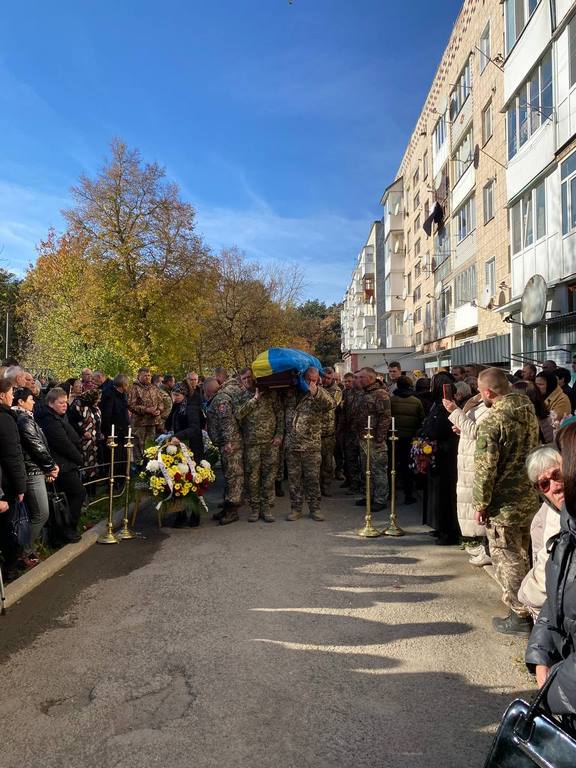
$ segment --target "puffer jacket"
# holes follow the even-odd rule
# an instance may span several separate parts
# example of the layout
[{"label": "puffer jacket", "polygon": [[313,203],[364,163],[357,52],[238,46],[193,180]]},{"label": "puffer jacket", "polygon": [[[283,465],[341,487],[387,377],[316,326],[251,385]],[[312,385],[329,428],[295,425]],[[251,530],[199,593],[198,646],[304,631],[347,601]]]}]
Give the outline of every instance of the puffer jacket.
[{"label": "puffer jacket", "polygon": [[51,455],[46,438],[41,428],[33,417],[32,413],[21,408],[13,407],[19,432],[27,475],[36,475],[48,473],[55,469],[56,465]]},{"label": "puffer jacket", "polygon": [[485,527],[476,523],[474,519],[473,489],[474,473],[474,458],[478,429],[483,420],[489,415],[490,410],[482,401],[469,409],[462,409],[458,408],[451,413],[449,417],[450,422],[460,430],[460,438],[458,448],[457,512],[459,526],[463,537],[485,537]]},{"label": "puffer jacket", "polygon": [[561,532],[548,543],[549,557],[546,567],[546,590],[547,598],[532,631],[525,656],[526,664],[532,672],[537,664],[551,667],[557,664],[557,670],[546,696],[549,708],[555,714],[576,714],[576,519],[570,516],[564,507],[561,513]]},{"label": "puffer jacket", "polygon": [[518,592],[518,598],[530,611],[533,617],[537,615],[546,599],[546,590],[545,571],[549,556],[547,542],[560,532],[560,515],[559,510],[546,500],[532,521],[530,532],[531,537],[533,566],[523,580]]},{"label": "puffer jacket", "polygon": [[414,437],[418,431],[425,417],[424,407],[420,399],[416,397],[413,389],[403,390],[396,389],[391,398],[391,415],[394,417],[397,436],[400,439],[404,438],[408,439]]}]

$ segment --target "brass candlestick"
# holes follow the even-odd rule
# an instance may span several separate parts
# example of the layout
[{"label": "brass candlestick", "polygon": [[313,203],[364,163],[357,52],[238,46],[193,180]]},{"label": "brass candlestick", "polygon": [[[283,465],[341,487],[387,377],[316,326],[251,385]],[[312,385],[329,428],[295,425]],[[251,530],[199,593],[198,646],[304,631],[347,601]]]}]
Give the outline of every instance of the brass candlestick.
[{"label": "brass candlestick", "polygon": [[113,433],[109,438],[108,436],[107,445],[110,450],[111,456],[109,478],[109,503],[108,518],[106,528],[107,528],[106,533],[101,534],[96,541],[102,544],[114,544],[119,542],[113,533],[113,510],[114,488],[114,479],[115,449],[119,446],[115,441],[115,437]]},{"label": "brass candlestick", "polygon": [[136,538],[136,535],[129,528],[128,523],[128,519],[130,495],[130,483],[131,479],[130,470],[132,455],[132,450],[134,445],[131,433],[131,431],[125,439],[126,458],[125,488],[124,513],[122,528],[116,538],[119,540],[128,540]]},{"label": "brass candlestick", "polygon": [[368,424],[365,437],[366,441],[366,476],[365,480],[366,504],[366,511],[364,523],[364,527],[357,532],[359,536],[369,538],[379,537],[382,534],[372,525],[371,494],[371,442],[373,438],[370,423],[370,419],[368,419]]},{"label": "brass candlestick", "polygon": [[390,496],[391,508],[389,524],[382,532],[382,535],[397,537],[405,535],[405,531],[398,526],[397,522],[396,499],[396,465],[395,461],[396,453],[396,443],[399,439],[396,434],[396,430],[392,429],[390,434],[391,448],[391,463]]}]

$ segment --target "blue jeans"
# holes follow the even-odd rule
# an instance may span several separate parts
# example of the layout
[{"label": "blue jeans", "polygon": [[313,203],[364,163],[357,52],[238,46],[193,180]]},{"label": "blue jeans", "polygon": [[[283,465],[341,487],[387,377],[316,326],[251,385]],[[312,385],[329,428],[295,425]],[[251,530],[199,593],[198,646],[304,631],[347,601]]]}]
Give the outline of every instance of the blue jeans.
[{"label": "blue jeans", "polygon": [[30,522],[30,539],[28,543],[24,548],[25,554],[29,554],[34,551],[34,544],[40,537],[41,532],[49,517],[49,505],[45,478],[43,474],[28,475],[24,502],[28,511]]}]

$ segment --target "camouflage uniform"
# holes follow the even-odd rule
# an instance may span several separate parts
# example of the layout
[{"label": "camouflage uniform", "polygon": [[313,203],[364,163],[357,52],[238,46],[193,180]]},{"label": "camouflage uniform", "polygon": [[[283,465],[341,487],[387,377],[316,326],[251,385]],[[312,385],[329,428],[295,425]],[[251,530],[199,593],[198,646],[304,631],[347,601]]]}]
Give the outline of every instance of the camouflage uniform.
[{"label": "camouflage uniform", "polygon": [[311,516],[319,512],[321,495],[320,490],[321,440],[323,414],[333,409],[333,401],[329,394],[319,386],[314,397],[309,392],[291,391],[286,398],[286,454],[292,514],[298,516],[302,513],[303,501],[305,496]]},{"label": "camouflage uniform", "polygon": [[236,413],[237,406],[246,395],[234,378],[225,382],[209,404],[207,412],[207,431],[212,442],[220,451],[221,462],[225,483],[225,502],[235,506],[241,506],[244,488],[243,441]]},{"label": "camouflage uniform", "polygon": [[282,440],[284,429],[284,416],[277,393],[271,389],[261,392],[258,400],[253,397],[240,404],[237,410],[237,417],[240,422],[244,441],[244,455],[246,483],[252,512],[251,519],[256,519],[260,516],[267,520],[271,520],[270,503],[274,496],[274,486],[277,470],[279,446],[273,444],[275,438]]},{"label": "camouflage uniform", "polygon": [[503,590],[503,602],[517,615],[525,617],[529,615],[527,608],[518,600],[517,593],[523,579],[529,569],[528,549],[530,540],[530,524],[539,506],[538,495],[528,479],[525,467],[526,458],[529,452],[538,445],[539,425],[532,404],[525,395],[513,392],[494,402],[490,414],[479,424],[474,461],[473,503],[476,511],[484,509],[487,519],[486,532],[497,579]]},{"label": "camouflage uniform", "polygon": [[[132,425],[134,440],[134,448],[133,459],[135,463],[140,463],[143,458],[143,452],[148,443],[153,443],[160,431],[160,425],[165,406],[162,393],[153,383],[145,384],[135,381],[131,386],[128,397],[128,407],[132,415]],[[145,412],[150,407],[160,411],[160,416],[155,416]]]},{"label": "camouflage uniform", "polygon": [[362,423],[358,423],[361,419],[362,410],[361,403],[363,396],[363,391],[354,387],[344,391],[343,399],[344,423],[344,443],[345,471],[352,491],[360,491],[362,486],[361,476],[359,432],[362,428]]},{"label": "camouflage uniform", "polygon": [[320,476],[321,488],[322,493],[329,492],[334,475],[334,454],[336,442],[335,432],[336,424],[336,408],[340,405],[342,398],[342,391],[335,380],[329,387],[323,387],[324,391],[329,394],[332,400],[333,404],[331,409],[323,414],[321,446],[321,472]]},{"label": "camouflage uniform", "polygon": [[368,416],[371,416],[371,429],[373,437],[370,448],[371,492],[375,505],[384,506],[388,499],[388,463],[387,436],[391,423],[391,407],[390,398],[385,387],[380,382],[375,382],[364,388],[362,395],[355,403],[354,414],[354,424],[360,447],[360,455],[362,470],[364,477],[367,469],[367,441],[365,437],[368,423]]}]

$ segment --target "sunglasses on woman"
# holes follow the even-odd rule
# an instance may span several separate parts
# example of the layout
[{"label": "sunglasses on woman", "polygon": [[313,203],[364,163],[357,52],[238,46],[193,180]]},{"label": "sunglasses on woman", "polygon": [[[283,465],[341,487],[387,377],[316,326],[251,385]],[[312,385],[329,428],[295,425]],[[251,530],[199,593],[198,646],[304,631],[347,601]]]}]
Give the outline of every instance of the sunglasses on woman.
[{"label": "sunglasses on woman", "polygon": [[556,483],[563,483],[562,472],[560,468],[556,468],[551,472],[549,476],[539,479],[535,484],[536,488],[542,493],[546,493],[550,490],[551,482],[553,481]]}]

